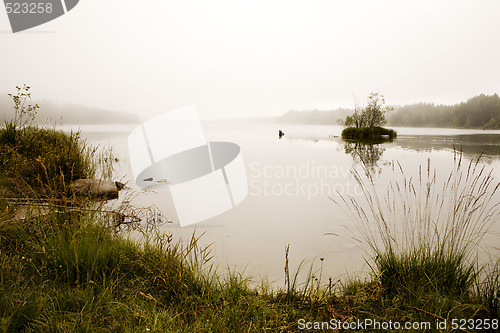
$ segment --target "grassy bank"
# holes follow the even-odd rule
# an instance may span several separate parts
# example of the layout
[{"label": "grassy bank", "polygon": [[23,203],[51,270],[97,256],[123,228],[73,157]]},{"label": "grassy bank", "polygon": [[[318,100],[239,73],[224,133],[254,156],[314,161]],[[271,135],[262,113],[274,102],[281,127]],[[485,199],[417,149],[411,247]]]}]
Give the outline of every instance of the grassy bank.
[{"label": "grassy bank", "polygon": [[[66,191],[68,180],[106,173],[91,157],[93,150],[84,146],[78,136],[27,127],[12,142],[1,129],[2,192],[10,197],[26,198],[31,210],[44,198],[45,213],[17,220],[12,216],[13,201],[3,200],[0,209],[0,332],[93,332],[98,331],[137,332],[276,332],[302,331],[300,327],[319,327],[318,331],[329,331],[324,323],[331,320],[352,321],[368,319],[384,322],[424,322],[448,321],[448,332],[454,319],[500,318],[498,304],[500,289],[498,265],[483,275],[473,255],[476,248],[471,245],[472,235],[479,235],[477,226],[485,226],[498,218],[487,201],[494,187],[490,174],[481,174],[454,181],[449,184],[467,184],[476,190],[472,193],[456,191],[457,196],[447,195],[443,200],[451,200],[452,221],[466,221],[469,234],[453,234],[454,229],[437,229],[428,226],[438,243],[416,241],[422,238],[408,239],[408,247],[402,247],[392,241],[393,235],[381,224],[379,230],[367,227],[387,220],[385,210],[378,211],[377,197],[361,174],[358,180],[364,185],[368,206],[360,203],[351,210],[357,215],[356,207],[365,207],[366,220],[357,220],[366,227],[366,242],[373,249],[372,274],[370,280],[337,281],[321,275],[321,270],[312,269],[306,281],[297,281],[297,267],[288,267],[288,257],[284,256],[286,284],[279,291],[264,285],[258,289],[252,287],[256,282],[238,272],[221,275],[212,264],[210,248],[199,248],[196,236],[184,242],[174,242],[171,235],[159,233],[156,229],[142,225],[143,240],[139,242],[130,240],[125,233],[115,231],[113,218],[98,209],[100,204],[90,199],[76,199]],[[427,221],[425,200],[415,202],[396,191],[410,205],[414,224]],[[455,246],[447,246],[452,238]],[[415,194],[420,192],[414,183]]]},{"label": "grassy bank", "polygon": [[269,294],[256,292],[247,286],[247,281],[236,273],[222,278],[206,269],[202,274],[202,267],[207,259],[207,252],[197,247],[195,237],[184,246],[171,243],[171,237],[158,235],[147,238],[141,245],[113,234],[109,227],[95,223],[100,217],[83,214],[71,214],[58,212],[23,224],[2,229],[2,255],[0,261],[0,311],[2,315],[1,330],[10,331],[86,331],[90,332],[106,330],[121,332],[153,331],[162,332],[220,332],[261,331],[265,326],[277,331],[290,326],[296,316],[318,318],[320,311],[297,301],[286,301]]},{"label": "grassy bank", "polygon": [[13,124],[7,123],[5,127],[0,130],[0,179],[3,192],[2,197],[10,196],[47,197],[68,195],[67,187],[72,180],[95,176],[97,168],[96,160],[91,157],[96,153],[82,143],[77,133],[68,134],[52,129],[33,127],[16,128]]}]

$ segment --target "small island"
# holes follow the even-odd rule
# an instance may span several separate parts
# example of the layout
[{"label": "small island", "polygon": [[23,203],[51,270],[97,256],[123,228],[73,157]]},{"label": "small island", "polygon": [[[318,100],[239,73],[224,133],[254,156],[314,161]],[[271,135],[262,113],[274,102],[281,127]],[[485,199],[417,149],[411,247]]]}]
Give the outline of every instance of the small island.
[{"label": "small island", "polygon": [[338,122],[345,127],[341,135],[344,140],[349,141],[376,143],[381,143],[387,141],[392,141],[397,135],[396,131],[382,127],[386,122],[385,114],[394,109],[391,107],[384,107],[385,101],[384,97],[376,93],[371,93],[368,98],[368,102],[366,107],[360,107],[356,105],[353,114]]}]

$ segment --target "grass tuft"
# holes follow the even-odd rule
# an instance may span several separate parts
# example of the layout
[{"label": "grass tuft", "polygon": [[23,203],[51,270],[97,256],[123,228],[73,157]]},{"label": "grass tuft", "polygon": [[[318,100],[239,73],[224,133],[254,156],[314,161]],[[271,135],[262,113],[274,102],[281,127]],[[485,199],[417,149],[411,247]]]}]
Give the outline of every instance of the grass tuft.
[{"label": "grass tuft", "polygon": [[[454,169],[442,182],[438,182],[436,173],[429,160],[426,167],[419,166],[417,179],[408,178],[399,163],[393,163],[394,181],[390,182],[384,195],[379,193],[374,180],[366,168],[362,174],[355,170],[353,174],[363,193],[362,200],[351,196],[340,196],[341,200],[336,202],[342,207],[347,207],[347,212],[356,223],[358,230],[368,247],[368,251],[373,260],[369,263],[377,280],[388,295],[405,300],[406,304],[437,313],[443,314],[455,308],[458,303],[468,303],[473,294],[474,286],[479,276],[478,249],[484,236],[493,224],[500,219],[499,205],[491,202],[500,185],[492,178],[492,171],[486,171],[485,167],[480,165],[478,160],[465,163],[461,154],[456,154],[454,160]],[[494,302],[485,305],[495,313]],[[491,279],[489,286],[494,285],[495,281]],[[490,299],[496,297],[490,292]],[[491,277],[498,278],[498,274]]]}]

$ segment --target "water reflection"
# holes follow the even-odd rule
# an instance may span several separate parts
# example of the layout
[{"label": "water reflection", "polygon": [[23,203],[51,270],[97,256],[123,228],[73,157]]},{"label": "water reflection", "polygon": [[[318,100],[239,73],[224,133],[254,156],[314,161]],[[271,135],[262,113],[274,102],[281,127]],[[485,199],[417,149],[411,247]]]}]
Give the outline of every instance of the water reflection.
[{"label": "water reflection", "polygon": [[361,163],[365,165],[368,171],[369,171],[373,174],[380,174],[381,168],[377,165],[382,156],[385,150],[382,144],[361,143],[355,142],[344,142],[344,152],[352,156],[354,163]]},{"label": "water reflection", "polygon": [[474,159],[481,155],[483,162],[491,163],[492,161],[497,160],[500,155],[500,135],[496,134],[475,134],[471,135],[436,136],[415,135],[398,137],[395,142],[394,146],[413,151],[420,152],[425,152],[445,150],[451,151],[455,150],[462,151],[465,158]]},{"label": "water reflection", "polygon": [[[340,145],[346,153],[356,157],[358,151],[363,158],[357,156],[356,161],[375,161],[371,164],[376,164],[376,155],[380,160],[380,155],[387,149],[400,148],[404,150],[416,152],[449,151],[461,151],[466,159],[476,159],[481,155],[481,161],[491,163],[500,159],[500,134],[485,133],[442,135],[430,134],[428,129],[421,129],[423,134],[400,135],[392,142],[387,142],[381,145],[377,142],[367,146],[345,143],[342,139],[337,136],[320,133],[317,135],[312,135],[315,133],[290,133],[289,139],[316,142],[330,142]],[[381,151],[379,156],[376,151]],[[370,151],[373,151],[373,156]]]}]

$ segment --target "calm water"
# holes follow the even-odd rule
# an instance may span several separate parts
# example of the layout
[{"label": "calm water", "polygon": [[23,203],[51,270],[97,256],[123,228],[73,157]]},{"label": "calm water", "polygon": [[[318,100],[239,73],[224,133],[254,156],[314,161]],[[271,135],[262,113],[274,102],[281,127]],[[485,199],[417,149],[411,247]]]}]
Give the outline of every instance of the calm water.
[{"label": "calm water", "polygon": [[[161,226],[163,231],[172,233],[177,237],[186,239],[194,232],[201,235],[200,244],[211,244],[215,259],[221,268],[242,269],[257,280],[266,278],[276,286],[283,285],[284,249],[290,243],[290,264],[292,269],[296,268],[302,260],[320,267],[320,258],[324,258],[323,278],[331,277],[335,279],[348,275],[365,274],[368,270],[364,261],[365,253],[352,238],[358,236],[355,226],[342,209],[328,198],[337,196],[336,192],[360,196],[350,171],[354,167],[360,168],[360,157],[368,164],[378,187],[382,189],[395,177],[391,165],[393,161],[399,161],[408,177],[417,177],[419,165],[427,166],[428,158],[437,172],[438,180],[448,176],[453,167],[454,149],[461,149],[466,160],[476,159],[482,153],[482,163],[492,170],[496,181],[500,180],[500,131],[406,128],[397,128],[398,138],[392,143],[370,146],[346,145],[339,137],[342,128],[334,126],[315,126],[211,123],[203,125],[209,141],[230,141],[240,145],[245,162],[249,185],[249,195],[239,206],[228,212],[190,227],[181,228],[176,225],[176,214],[168,192],[145,193],[137,188],[132,202],[139,206],[156,206],[174,223]],[[95,144],[112,146],[119,159],[116,178],[134,187],[128,164],[127,136],[132,126],[81,126],[82,136]],[[500,227],[498,222],[486,239],[490,245],[498,245]],[[283,139],[278,140],[278,128],[285,132]]]}]

